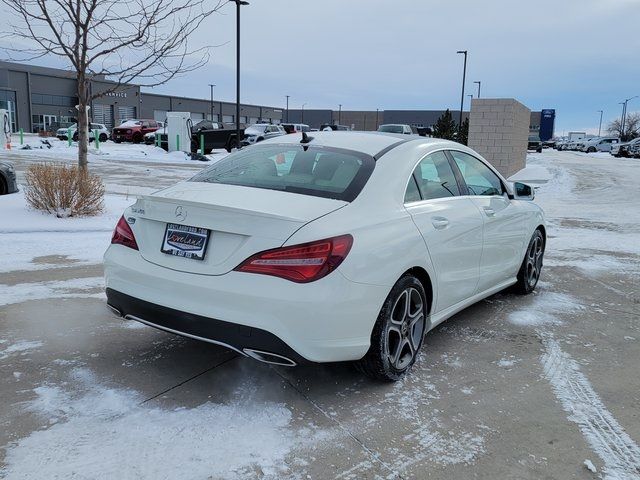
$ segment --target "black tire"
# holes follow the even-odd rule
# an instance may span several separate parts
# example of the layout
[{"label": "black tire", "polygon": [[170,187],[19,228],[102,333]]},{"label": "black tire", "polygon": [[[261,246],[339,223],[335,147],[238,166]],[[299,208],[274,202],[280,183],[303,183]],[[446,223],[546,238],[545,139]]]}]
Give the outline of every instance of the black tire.
[{"label": "black tire", "polygon": [[2,177],[4,176],[0,175],[0,195],[4,195],[8,193],[8,186],[6,180]]},{"label": "black tire", "polygon": [[524,258],[517,276],[517,281],[513,289],[515,293],[523,295],[529,294],[534,291],[539,280],[543,263],[543,258],[545,247],[545,239],[540,229],[537,229],[532,236],[526,250]]},{"label": "black tire", "polygon": [[122,143],[122,140],[118,139],[114,140],[116,144]]},{"label": "black tire", "polygon": [[410,369],[414,363],[423,342],[427,324],[427,316],[429,307],[422,283],[412,275],[405,275],[397,281],[384,303],[372,331],[370,348],[364,357],[355,363],[356,369],[373,379],[392,382],[401,379]]},{"label": "black tire", "polygon": [[543,150],[542,147],[538,147],[536,150],[537,153],[542,153]]},{"label": "black tire", "polygon": [[98,140],[102,143],[106,142],[108,140],[108,136],[105,133],[101,133],[98,138],[100,139]]},{"label": "black tire", "polygon": [[211,148],[206,148],[205,146],[204,153],[206,155],[208,155],[212,153],[213,149]]},{"label": "black tire", "polygon": [[77,132],[73,134],[72,140],[75,142],[77,142],[79,138],[79,136]]},{"label": "black tire", "polygon": [[587,153],[592,153],[596,152],[596,151],[595,147],[589,147],[587,151]]}]

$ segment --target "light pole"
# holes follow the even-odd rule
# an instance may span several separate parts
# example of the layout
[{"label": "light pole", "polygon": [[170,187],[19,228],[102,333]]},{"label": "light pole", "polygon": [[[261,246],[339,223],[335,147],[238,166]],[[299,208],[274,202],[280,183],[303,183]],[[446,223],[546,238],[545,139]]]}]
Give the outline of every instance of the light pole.
[{"label": "light pole", "polygon": [[466,70],[468,51],[466,50],[456,51],[457,54],[464,54],[464,65],[463,72],[462,87],[461,100],[459,116],[459,123],[458,127],[460,128],[462,124],[463,108],[465,92]]},{"label": "light pole", "polygon": [[376,130],[378,130],[379,124],[379,108],[377,108],[376,111]]},{"label": "light pole", "polygon": [[341,119],[341,112],[342,104],[339,104],[339,109],[338,124],[340,125],[342,124]]},{"label": "light pole", "polygon": [[240,14],[241,6],[245,5],[249,5],[249,2],[242,0],[233,0],[236,4],[236,77],[236,145],[238,149],[241,148],[240,129]]},{"label": "light pole", "polygon": [[636,95],[625,100],[624,102],[623,113],[621,129],[621,136],[624,136],[624,132],[626,125],[626,121],[627,105],[629,101],[639,97],[640,96]]},{"label": "light pole", "polygon": [[473,94],[469,94],[466,96],[470,97],[470,109],[471,107],[471,102],[473,99],[474,95]]},{"label": "light pole", "polygon": [[599,110],[598,112],[600,113],[599,130],[598,137],[600,137],[601,133],[602,120],[603,116],[603,110]]},{"label": "light pole", "polygon": [[286,95],[286,122],[289,122],[289,101],[290,95]]},{"label": "light pole", "polygon": [[214,119],[214,90],[215,84],[209,84],[210,88],[210,110],[211,120],[213,123]]},{"label": "light pole", "polygon": [[306,104],[307,103],[303,103],[301,107],[301,123],[304,123],[304,108]]},{"label": "light pole", "polygon": [[478,85],[477,96],[477,98],[480,98],[481,85],[481,81],[474,81],[473,83]]}]

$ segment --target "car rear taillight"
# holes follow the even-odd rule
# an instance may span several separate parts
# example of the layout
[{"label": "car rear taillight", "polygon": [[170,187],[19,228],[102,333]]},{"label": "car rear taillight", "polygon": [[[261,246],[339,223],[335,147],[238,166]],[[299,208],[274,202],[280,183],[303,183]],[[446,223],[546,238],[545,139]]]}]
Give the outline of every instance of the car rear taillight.
[{"label": "car rear taillight", "polygon": [[139,250],[135,237],[132,230],[126,221],[123,215],[119,220],[112,235],[111,244],[119,244],[135,250]]},{"label": "car rear taillight", "polygon": [[306,283],[315,281],[327,275],[337,268],[347,256],[353,243],[353,237],[349,234],[303,244],[278,248],[261,252],[254,255],[235,268],[236,271],[276,276],[298,283]]}]

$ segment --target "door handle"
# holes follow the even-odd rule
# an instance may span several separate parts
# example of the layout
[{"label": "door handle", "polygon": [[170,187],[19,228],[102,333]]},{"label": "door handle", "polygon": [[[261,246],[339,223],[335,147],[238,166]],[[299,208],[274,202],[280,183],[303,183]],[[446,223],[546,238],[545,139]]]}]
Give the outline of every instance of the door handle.
[{"label": "door handle", "polygon": [[432,219],[432,223],[435,228],[439,230],[446,228],[449,224],[449,220],[443,217],[433,217]]},{"label": "door handle", "polygon": [[495,211],[493,208],[487,207],[483,207],[485,213],[488,217],[492,217],[495,216]]}]

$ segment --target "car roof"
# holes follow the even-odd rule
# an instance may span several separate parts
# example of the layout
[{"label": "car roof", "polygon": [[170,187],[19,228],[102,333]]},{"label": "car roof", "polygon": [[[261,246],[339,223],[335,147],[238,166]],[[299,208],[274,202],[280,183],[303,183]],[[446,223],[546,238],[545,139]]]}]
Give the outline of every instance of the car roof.
[{"label": "car roof", "polygon": [[[381,152],[386,151],[397,145],[413,141],[428,144],[446,143],[455,146],[460,146],[460,144],[440,139],[382,132],[340,131],[333,131],[329,132],[313,132],[307,137],[312,139],[307,145],[339,148],[353,150],[361,152],[371,156],[379,156]],[[263,141],[262,144],[299,144],[302,136],[292,134]]]}]

